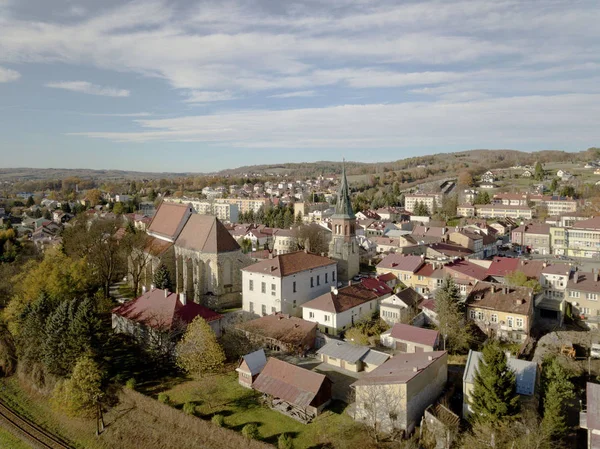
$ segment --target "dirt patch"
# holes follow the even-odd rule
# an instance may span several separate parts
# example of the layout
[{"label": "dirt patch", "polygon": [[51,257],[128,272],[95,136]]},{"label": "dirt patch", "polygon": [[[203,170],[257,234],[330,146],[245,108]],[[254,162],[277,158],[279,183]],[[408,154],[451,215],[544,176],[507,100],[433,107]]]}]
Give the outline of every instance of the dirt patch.
[{"label": "dirt patch", "polygon": [[[540,365],[546,357],[552,355],[558,356],[564,364],[576,374],[581,374],[589,370],[594,377],[600,375],[600,360],[594,359],[588,361],[589,349],[592,343],[600,342],[600,332],[596,331],[555,331],[547,334],[540,338],[537,343],[534,355],[532,360]],[[560,353],[563,345],[572,345],[575,350],[575,359],[566,356]]]}]

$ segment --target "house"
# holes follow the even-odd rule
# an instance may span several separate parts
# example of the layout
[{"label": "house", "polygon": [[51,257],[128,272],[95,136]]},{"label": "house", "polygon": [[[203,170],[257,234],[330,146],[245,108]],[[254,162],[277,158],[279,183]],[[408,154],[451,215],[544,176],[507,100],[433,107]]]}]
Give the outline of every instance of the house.
[{"label": "house", "polygon": [[546,224],[540,224],[530,223],[514,228],[511,234],[511,241],[520,251],[529,253],[544,254],[551,254],[550,239],[550,225]]},{"label": "house", "polygon": [[409,435],[419,423],[426,408],[433,404],[441,394],[446,384],[448,371],[447,366],[447,354],[444,350],[426,353],[398,354],[371,372],[366,374],[356,382],[352,384],[356,397],[354,418],[370,426],[376,426],[383,432],[403,431]]},{"label": "house", "polygon": [[485,282],[478,282],[467,297],[466,302],[467,318],[479,327],[488,336],[515,342],[522,343],[528,338],[534,317],[533,312],[534,298],[533,289],[528,287],[516,287]]},{"label": "house", "polygon": [[370,372],[387,361],[391,356],[382,352],[376,351],[368,347],[342,341],[332,340],[317,351],[321,361],[326,364],[348,370],[354,372]]},{"label": "house", "polygon": [[595,259],[600,258],[600,245],[597,243],[600,242],[600,216],[596,216],[588,219],[578,221],[572,224],[572,226],[567,228],[552,228],[551,232],[552,236],[552,247],[555,254],[581,258],[588,258]]},{"label": "house", "polygon": [[494,282],[503,283],[506,275],[515,271],[519,268],[519,259],[515,258],[501,257],[494,257],[491,262],[492,262],[488,268],[486,274],[485,280]]},{"label": "house", "polygon": [[[538,368],[535,362],[522,360],[510,357],[507,362],[508,367],[514,371],[516,375],[516,391],[525,401],[529,398],[534,398],[536,391],[538,380]],[[470,350],[467,360],[463,376],[463,417],[466,418],[472,413],[472,409],[469,402],[470,402],[474,386],[476,373],[483,356],[481,352]]]},{"label": "house", "polygon": [[418,255],[388,254],[376,267],[376,271],[378,275],[381,274],[392,273],[406,286],[413,286],[413,276],[424,263],[424,258]]},{"label": "house", "polygon": [[483,236],[475,232],[471,232],[470,230],[464,229],[449,233],[448,238],[449,242],[457,244],[465,248],[467,248],[473,251],[473,257],[479,258],[483,257],[483,251],[484,247],[483,243]]},{"label": "house", "polygon": [[580,427],[587,430],[587,449],[600,449],[600,384],[588,382],[586,385],[586,409],[580,413]]},{"label": "house", "polygon": [[439,332],[435,330],[427,329],[400,323],[396,323],[391,329],[380,335],[381,345],[406,353],[431,352],[438,348],[439,342]]},{"label": "house", "polygon": [[399,239],[380,236],[373,237],[369,237],[369,238],[376,248],[376,252],[380,254],[383,253],[388,253],[395,252],[399,247],[400,249],[400,244]]},{"label": "house", "polygon": [[302,305],[302,315],[304,320],[316,323],[320,331],[327,334],[336,335],[351,327],[356,323],[372,317],[379,309],[379,301],[392,295],[392,289],[376,279],[362,279],[360,283],[350,285],[339,289],[333,288],[328,292]]},{"label": "house", "polygon": [[[415,274],[416,279],[413,282],[413,287],[416,292],[422,295],[428,295],[434,292],[442,284],[445,274],[442,268],[444,263],[433,262],[435,263],[425,263]],[[438,253],[438,257],[445,257],[442,253]],[[429,247],[428,252],[429,254]]]},{"label": "house", "polygon": [[600,299],[600,282],[598,270],[594,270],[591,272],[574,272],[567,284],[566,293],[566,300],[570,303],[572,310],[574,316],[579,316],[591,328],[598,328],[600,321],[600,306],[598,306],[598,299]]},{"label": "house", "polygon": [[171,345],[174,338],[182,334],[189,323],[199,316],[206,320],[217,336],[221,336],[221,321],[223,316],[199,304],[187,300],[184,293],[177,294],[166,290],[154,288],[144,293],[139,297],[112,309],[112,327],[115,332],[130,334],[142,343],[168,352],[173,349]]},{"label": "house", "polygon": [[387,273],[379,275],[378,274],[377,279],[382,282],[383,282],[391,288],[393,289],[398,283],[398,278],[392,273]]},{"label": "house", "polygon": [[326,376],[271,357],[267,362],[262,371],[253,383],[253,389],[263,394],[271,408],[307,424],[319,415],[330,402],[332,397],[332,383]]},{"label": "house", "polygon": [[254,382],[267,363],[266,355],[263,349],[259,349],[242,357],[237,369],[238,375],[238,380],[239,384],[251,389]]},{"label": "house", "polygon": [[520,176],[526,178],[530,178],[534,175],[533,174],[530,170],[524,170],[526,171],[522,172]]},{"label": "house", "polygon": [[407,322],[413,318],[418,312],[418,305],[424,298],[409,286],[393,295],[380,301],[380,318],[388,324],[391,325],[402,322]]},{"label": "house", "polygon": [[302,316],[301,305],[325,293],[333,287],[337,287],[337,264],[334,260],[315,254],[303,251],[290,252],[292,253],[281,254],[274,257],[248,266],[242,269],[242,302],[244,311],[256,315],[265,315],[278,312],[298,316]]},{"label": "house", "polygon": [[551,264],[543,262],[539,282],[543,289],[543,296],[536,302],[535,307],[539,310],[541,318],[549,318],[557,320],[560,326],[563,320],[565,309],[565,295],[570,277],[573,268],[570,264],[564,263],[559,263]]},{"label": "house", "polygon": [[278,351],[299,354],[304,354],[315,346],[317,328],[317,324],[286,314],[276,313],[238,324],[237,328],[246,334],[249,339],[260,343],[265,347]]},{"label": "house", "polygon": [[450,447],[458,435],[460,426],[460,417],[454,413],[448,408],[443,405],[438,403],[427,408],[424,413],[424,427],[435,439],[436,444],[435,449],[444,449]]},{"label": "house", "polygon": [[475,261],[465,260],[456,260],[458,261],[444,265],[443,270],[445,274],[451,276],[459,288],[461,296],[467,296],[477,282],[486,279],[487,275],[488,266],[482,265],[484,261],[480,261],[480,263],[475,263]]},{"label": "house", "polygon": [[286,229],[275,229],[273,232],[273,252],[276,254],[284,254],[289,253],[295,251],[298,247],[298,243],[295,234],[292,230]]},{"label": "house", "polygon": [[439,324],[438,320],[438,316],[436,310],[436,305],[434,299],[425,299],[419,306],[419,307],[425,318],[425,321],[431,323],[435,325]]}]

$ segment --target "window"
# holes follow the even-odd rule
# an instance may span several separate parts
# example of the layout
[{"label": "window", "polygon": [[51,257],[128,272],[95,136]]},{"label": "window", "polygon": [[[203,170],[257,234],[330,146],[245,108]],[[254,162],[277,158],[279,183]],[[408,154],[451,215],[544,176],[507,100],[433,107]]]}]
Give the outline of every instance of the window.
[{"label": "window", "polygon": [[266,293],[266,284],[267,283],[263,282],[261,284],[261,291],[263,294]]},{"label": "window", "polygon": [[476,315],[476,311],[474,310],[470,310],[470,317],[473,321],[475,319]]},{"label": "window", "polygon": [[293,307],[295,310],[296,306],[296,300],[293,300]]},{"label": "window", "polygon": [[310,281],[310,285],[312,289],[314,286],[314,280],[312,276],[311,276]]},{"label": "window", "polygon": [[328,282],[328,273],[325,273],[325,284],[329,283]]},{"label": "window", "polygon": [[314,318],[315,314],[314,316],[314,312],[310,311],[312,312],[309,312],[309,318]]},{"label": "window", "polygon": [[513,326],[513,317],[507,317],[507,326],[510,328],[514,327]]},{"label": "window", "polygon": [[419,275],[418,278],[419,281],[422,281],[423,280],[423,276]]},{"label": "window", "polygon": [[276,284],[271,284],[271,294],[272,296],[276,296]]},{"label": "window", "polygon": [[317,275],[316,279],[317,281],[317,286],[321,285],[320,284],[320,275]]},{"label": "window", "polygon": [[297,292],[296,281],[293,281],[293,293],[296,293]]},{"label": "window", "polygon": [[484,319],[484,313],[482,311],[478,311],[480,312],[477,312],[477,318],[479,321],[483,321]]},{"label": "window", "polygon": [[580,292],[576,291],[569,291],[569,297],[574,298],[579,298],[580,296]]},{"label": "window", "polygon": [[332,271],[332,282],[335,282],[336,280],[336,276],[335,271]]},{"label": "window", "polygon": [[491,320],[489,320],[493,323],[497,323],[498,321],[498,315],[496,314],[492,314],[491,316]]},{"label": "window", "polygon": [[271,313],[276,313],[276,307],[271,307]]},{"label": "window", "polygon": [[597,300],[597,294],[595,293],[586,293],[586,299],[591,300]]},{"label": "window", "polygon": [[261,308],[262,315],[265,316],[267,314],[266,309],[266,305],[262,305]]},{"label": "window", "polygon": [[252,279],[250,279],[249,282],[249,290],[252,291],[254,290],[254,283]]},{"label": "window", "polygon": [[249,311],[253,313],[254,311],[254,306],[253,302],[249,302]]},{"label": "window", "polygon": [[324,321],[327,322],[331,319],[330,318],[329,315],[324,315]]},{"label": "window", "polygon": [[520,329],[522,329],[524,323],[522,318],[517,318],[516,321],[516,327]]}]

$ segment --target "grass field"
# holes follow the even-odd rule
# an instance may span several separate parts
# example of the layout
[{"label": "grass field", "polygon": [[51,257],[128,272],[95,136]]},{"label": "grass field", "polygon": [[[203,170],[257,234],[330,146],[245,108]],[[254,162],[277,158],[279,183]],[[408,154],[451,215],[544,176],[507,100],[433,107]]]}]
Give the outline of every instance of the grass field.
[{"label": "grass field", "polygon": [[2,428],[0,428],[0,448],[21,449],[33,449],[30,445],[21,440]]},{"label": "grass field", "polygon": [[174,406],[180,408],[188,401],[196,405],[196,415],[204,419],[208,419],[217,414],[224,416],[225,427],[239,431],[248,423],[254,423],[258,426],[261,438],[267,443],[276,444],[278,436],[284,432],[294,437],[294,449],[306,449],[330,442],[335,448],[364,447],[359,441],[365,441],[362,430],[345,411],[346,403],[336,402],[310,424],[304,424],[260,404],[258,393],[238,385],[237,373],[231,372],[226,374],[205,377],[180,383],[166,390],[158,388],[148,391],[149,394],[157,394],[163,391],[168,394]]}]

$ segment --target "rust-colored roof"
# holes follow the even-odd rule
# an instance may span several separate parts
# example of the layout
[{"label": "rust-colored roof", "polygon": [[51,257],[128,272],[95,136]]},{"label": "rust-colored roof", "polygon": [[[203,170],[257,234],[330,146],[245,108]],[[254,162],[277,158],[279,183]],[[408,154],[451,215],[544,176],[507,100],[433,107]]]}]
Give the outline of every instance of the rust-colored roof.
[{"label": "rust-colored roof", "polygon": [[176,233],[190,212],[191,206],[188,204],[180,204],[168,202],[162,202],[159,206],[148,228],[148,231],[171,239],[176,239],[177,237]]},{"label": "rust-colored roof", "polygon": [[466,300],[467,306],[524,315],[530,315],[533,310],[533,289],[528,287],[516,287],[487,282],[478,282],[469,295]]},{"label": "rust-colored roof", "polygon": [[519,259],[514,258],[498,257],[494,257],[490,266],[487,271],[487,276],[504,276],[508,273],[515,271],[518,267],[519,263]]},{"label": "rust-colored roof", "polygon": [[412,255],[394,254],[388,254],[377,266],[377,268],[384,269],[390,269],[395,270],[412,272],[413,273],[418,270],[420,266],[424,263],[421,256]]},{"label": "rust-colored roof", "polygon": [[173,246],[173,243],[150,236],[149,235],[145,245],[144,251],[154,256],[159,256],[163,254],[170,248]]},{"label": "rust-colored roof", "polygon": [[278,398],[295,405],[304,408],[310,406],[322,387],[324,383],[330,382],[326,376],[271,357],[253,384],[253,388],[262,393]]},{"label": "rust-colored roof", "polygon": [[416,272],[415,273],[416,276],[430,277],[435,270],[434,264],[426,263]]},{"label": "rust-colored roof", "polygon": [[476,280],[484,280],[487,276],[487,269],[479,265],[470,262],[465,260],[461,260],[451,264],[445,265],[444,270],[451,272],[457,272]]},{"label": "rust-colored roof", "polygon": [[573,228],[578,229],[600,229],[600,216],[596,216],[598,217],[593,217],[586,220],[577,221],[573,226]]},{"label": "rust-colored roof", "polygon": [[393,280],[397,280],[397,276],[390,272],[388,273],[382,274],[378,276],[377,275],[377,279],[383,282],[388,282]]},{"label": "rust-colored roof", "polygon": [[401,323],[396,323],[392,328],[390,334],[393,339],[400,340],[430,346],[434,346],[439,336],[439,332],[434,330],[421,328]]},{"label": "rust-colored roof", "polygon": [[380,283],[376,288],[369,288],[370,283],[366,287],[363,283],[355,284],[339,289],[336,294],[333,292],[329,292],[318,297],[302,305],[303,308],[314,309],[334,313],[340,313],[369,302],[391,293],[391,289],[384,283],[373,279],[371,280]]},{"label": "rust-colored roof", "polygon": [[305,339],[307,335],[317,328],[317,323],[310,322],[297,317],[279,313],[276,313],[238,324],[238,327],[242,330],[289,344],[299,344]]},{"label": "rust-colored roof", "polygon": [[428,247],[433,251],[443,254],[448,257],[462,257],[472,255],[474,251],[470,249],[457,244],[436,242],[437,243],[431,243]]},{"label": "rust-colored roof", "polygon": [[312,253],[301,251],[278,255],[273,258],[258,262],[243,269],[243,271],[256,273],[267,274],[271,276],[284,277],[304,271],[332,265],[337,265],[335,261],[329,258]]},{"label": "rust-colored roof", "polygon": [[219,220],[215,216],[193,214],[187,222],[175,243],[176,246],[205,253],[221,253],[225,252],[236,251],[240,249],[239,245]]},{"label": "rust-colored roof", "polygon": [[149,291],[137,298],[113,309],[112,312],[123,317],[159,330],[166,330],[170,329],[179,322],[188,323],[192,322],[195,317],[200,316],[207,321],[211,321],[223,318],[221,315],[201,305],[188,300],[185,305],[182,304],[177,293],[168,292],[165,297],[165,290],[161,289],[154,289]]},{"label": "rust-colored roof", "polygon": [[[572,277],[568,282],[567,288],[570,290],[576,290],[589,292],[596,293],[600,293],[600,280],[595,280],[600,278],[595,278],[595,273],[585,272],[575,272]],[[577,279],[577,282],[574,280]]]},{"label": "rust-colored roof", "polygon": [[399,384],[406,383],[423,372],[440,358],[446,357],[446,351],[432,351],[434,352],[412,353],[404,353],[394,356],[371,372],[366,374],[359,380],[351,385],[356,386],[378,385]]}]

